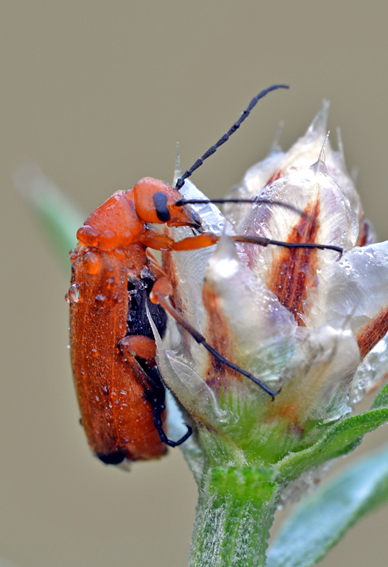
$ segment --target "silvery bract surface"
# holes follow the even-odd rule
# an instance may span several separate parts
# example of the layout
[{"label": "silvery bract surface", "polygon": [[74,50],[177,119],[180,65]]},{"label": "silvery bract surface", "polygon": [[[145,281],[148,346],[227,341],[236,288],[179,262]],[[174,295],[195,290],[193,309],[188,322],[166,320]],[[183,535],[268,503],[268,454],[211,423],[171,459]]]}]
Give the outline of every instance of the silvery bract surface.
[{"label": "silvery bract surface", "polygon": [[[159,342],[159,364],[164,380],[191,418],[199,435],[199,448],[209,443],[215,462],[222,462],[226,443],[229,463],[274,464],[292,451],[310,446],[318,439],[325,427],[343,418],[369,389],[381,380],[388,368],[387,328],[388,324],[388,243],[374,243],[374,231],[364,217],[361,201],[345,165],[341,139],[338,152],[332,149],[326,130],[328,103],[323,107],[303,137],[286,153],[276,145],[268,157],[248,170],[240,185],[234,187],[230,194],[234,197],[269,199],[273,204],[228,204],[224,218],[213,204],[194,206],[204,222],[205,228],[221,236],[216,247],[170,254],[165,268],[175,287],[173,302],[187,320],[225,357],[251,373],[275,391],[281,390],[274,400],[252,382],[217,362],[186,332],[172,323],[165,343]],[[260,246],[250,243],[235,243],[228,235],[259,236],[286,242],[332,245],[343,248],[342,256],[334,250],[299,249],[291,251],[278,246]],[[181,190],[186,198],[205,198],[189,180]],[[176,240],[193,235],[190,229],[180,227],[171,231]],[[292,204],[305,214],[282,207],[275,202]],[[216,435],[225,442],[222,451],[214,440]]]}]

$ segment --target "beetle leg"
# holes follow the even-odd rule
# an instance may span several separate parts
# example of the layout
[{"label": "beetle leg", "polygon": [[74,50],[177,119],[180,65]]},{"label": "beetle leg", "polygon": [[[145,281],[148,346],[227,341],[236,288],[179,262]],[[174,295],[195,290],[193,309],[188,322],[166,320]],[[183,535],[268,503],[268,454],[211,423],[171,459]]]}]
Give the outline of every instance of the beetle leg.
[{"label": "beetle leg", "polygon": [[161,441],[167,445],[174,448],[184,443],[192,434],[192,428],[186,423],[187,431],[179,440],[175,441],[168,438],[163,429],[162,413],[165,411],[165,403],[160,401],[157,395],[153,395],[153,391],[146,391],[146,399],[152,404],[153,418],[155,427],[158,432]]},{"label": "beetle leg", "polygon": [[[294,243],[279,241],[259,236],[229,235],[229,237],[236,242],[244,242],[262,246],[265,247],[269,245],[279,246],[290,249],[307,249],[332,250],[338,252],[341,258],[343,251],[341,247],[330,245],[311,243]],[[221,237],[210,232],[207,232],[193,237],[189,237],[177,242],[171,243],[171,249],[175,251],[192,250],[207,247],[216,244]]]},{"label": "beetle leg", "polygon": [[150,248],[147,248],[146,251],[147,258],[149,259],[149,262],[148,266],[152,273],[155,277],[155,279],[160,279],[158,278],[163,277],[167,278],[168,277],[165,271],[163,270],[154,254],[151,252]]},{"label": "beetle leg", "polygon": [[129,335],[120,340],[119,347],[123,354],[128,354],[134,357],[138,357],[144,359],[150,365],[154,365],[154,362],[156,354],[156,345],[155,341],[148,337],[140,335]]},{"label": "beetle leg", "polygon": [[[144,367],[136,357],[143,359],[150,366],[154,366],[156,353],[156,342],[147,337],[139,335],[125,336],[119,343],[119,347],[121,351],[126,357],[126,361],[130,364],[135,372],[137,377],[142,384],[145,390],[144,395],[146,400],[151,404],[154,424],[160,438],[161,442],[171,447],[175,447],[180,445],[186,441],[192,434],[192,428],[186,424],[187,432],[179,440],[175,441],[169,439],[163,429],[163,421],[162,417],[163,413],[166,409],[165,402],[165,389],[160,379],[157,369]],[[152,379],[156,372],[158,379]]]},{"label": "beetle leg", "polygon": [[185,238],[179,241],[171,243],[171,250],[177,251],[190,250],[207,247],[213,245],[219,241],[220,237],[212,232],[207,232],[194,236]]}]

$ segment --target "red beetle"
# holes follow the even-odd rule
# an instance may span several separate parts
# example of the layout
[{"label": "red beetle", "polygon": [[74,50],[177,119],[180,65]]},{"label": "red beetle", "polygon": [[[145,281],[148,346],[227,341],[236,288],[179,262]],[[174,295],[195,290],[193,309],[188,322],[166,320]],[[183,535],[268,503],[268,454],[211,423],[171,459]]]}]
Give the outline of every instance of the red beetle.
[{"label": "red beetle", "polygon": [[[188,324],[166,301],[171,292],[171,286],[160,268],[147,257],[147,248],[158,250],[187,250],[213,245],[219,237],[211,233],[204,233],[176,242],[167,235],[149,227],[148,223],[191,227],[201,233],[201,220],[182,199],[178,190],[159,180],[144,177],[132,189],[115,193],[91,214],[77,233],[78,247],[70,253],[72,265],[72,279],[67,299],[70,304],[70,338],[72,366],[84,429],[93,452],[106,464],[117,464],[125,460],[146,460],[160,457],[166,453],[166,445],[175,446],[185,441],[191,433],[191,427],[179,441],[169,441],[163,428],[165,390],[155,364],[156,347],[146,311],[147,305],[160,335],[164,334],[166,327],[166,310],[220,361],[254,381],[273,398],[276,394],[256,378],[226,359],[206,342],[205,338]],[[260,98],[270,91],[284,85],[275,85],[257,95],[232,128],[193,165],[177,182],[176,187],[181,188],[184,182],[242,123]],[[278,244],[290,247],[314,247],[341,250],[335,247],[306,244],[290,245],[256,237],[234,237],[261,245]]]},{"label": "red beetle", "polygon": [[[93,212],[76,234],[80,244],[71,254],[72,268],[72,279],[68,297],[70,302],[71,354],[76,388],[84,427],[93,452],[105,463],[116,464],[126,458],[132,460],[158,458],[166,452],[166,444],[161,441],[160,433],[164,410],[164,390],[154,364],[156,347],[146,313],[146,301],[160,334],[165,333],[166,315],[162,307],[149,301],[149,294],[158,276],[149,262],[145,251],[148,246],[158,249],[165,248],[170,239],[146,227],[146,222],[155,222],[155,207],[150,206],[154,192],[163,193],[175,201],[180,198],[179,192],[159,181],[144,178],[131,190],[117,192]],[[199,220],[185,207],[177,207],[172,212],[171,226],[182,225],[199,226]],[[155,425],[159,419],[160,423],[159,433]]]}]

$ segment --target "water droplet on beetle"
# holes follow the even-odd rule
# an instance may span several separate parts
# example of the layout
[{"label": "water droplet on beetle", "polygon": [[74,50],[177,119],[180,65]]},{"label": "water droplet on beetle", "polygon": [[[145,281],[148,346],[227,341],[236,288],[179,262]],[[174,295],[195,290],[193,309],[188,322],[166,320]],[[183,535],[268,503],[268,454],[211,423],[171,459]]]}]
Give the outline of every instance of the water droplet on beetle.
[{"label": "water droplet on beetle", "polygon": [[80,296],[79,285],[77,284],[72,284],[70,287],[68,292],[65,297],[66,301],[70,304],[72,303],[76,303],[80,300]]}]

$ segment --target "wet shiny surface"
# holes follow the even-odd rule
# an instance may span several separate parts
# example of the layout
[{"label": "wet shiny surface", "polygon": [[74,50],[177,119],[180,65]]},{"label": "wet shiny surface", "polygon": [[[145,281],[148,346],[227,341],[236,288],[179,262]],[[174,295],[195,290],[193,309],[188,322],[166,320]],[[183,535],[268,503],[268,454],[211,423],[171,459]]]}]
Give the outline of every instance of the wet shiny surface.
[{"label": "wet shiny surface", "polygon": [[[32,158],[80,203],[86,215],[116,190],[126,190],[145,174],[172,181],[176,140],[180,141],[183,167],[188,166],[218,137],[258,91],[276,80],[289,82],[292,89],[266,98],[234,137],[196,174],[195,183],[208,195],[219,196],[240,179],[248,167],[266,155],[280,119],[286,120],[282,143],[286,148],[304,132],[324,96],[332,100],[330,126],[333,138],[336,125],[341,125],[348,164],[360,166],[358,182],[366,211],[382,238],[387,238],[386,150],[388,133],[386,54],[388,49],[386,6],[351,0],[325,3],[283,4],[281,12],[276,2],[251,3],[202,2],[198,11],[179,1],[149,4],[129,1],[93,5],[70,0],[65,3],[19,1],[3,3],[0,22],[3,63],[0,72],[2,88],[1,216],[3,267],[6,277],[2,278],[2,395],[0,401],[2,473],[1,482],[1,553],[21,567],[106,567],[180,566],[186,564],[197,490],[177,449],[160,462],[136,464],[129,475],[106,467],[90,456],[78,418],[68,352],[68,306],[62,298],[69,287],[68,273],[61,269],[41,237],[25,205],[13,189],[10,174],[16,163]],[[383,509],[355,527],[319,567],[363,566],[386,567],[387,510]],[[383,442],[388,436],[385,426],[369,443]]]}]

